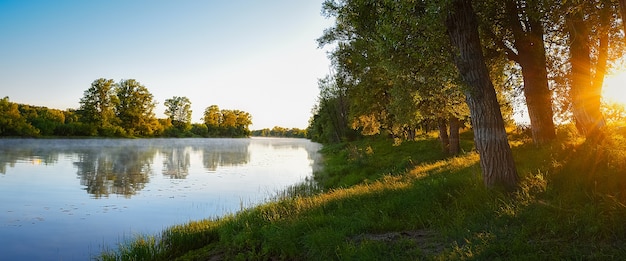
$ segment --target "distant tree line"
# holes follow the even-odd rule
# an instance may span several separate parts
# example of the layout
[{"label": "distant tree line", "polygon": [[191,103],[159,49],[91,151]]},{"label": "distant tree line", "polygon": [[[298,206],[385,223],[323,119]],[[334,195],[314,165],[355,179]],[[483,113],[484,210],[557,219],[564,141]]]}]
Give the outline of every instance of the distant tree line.
[{"label": "distant tree line", "polygon": [[308,138],[306,129],[290,128],[290,129],[282,127],[276,126],[271,129],[267,128],[252,131],[252,136],[263,137],[278,137],[299,138]]},{"label": "distant tree line", "polygon": [[192,123],[191,101],[186,97],[175,96],[165,100],[166,109],[164,113],[169,118],[157,119],[153,111],[156,105],[152,95],[145,86],[133,79],[123,80],[117,83],[110,79],[101,78],[94,81],[80,100],[80,107],[76,109],[61,110],[38,106],[19,104],[9,101],[9,97],[0,98],[0,136],[30,137],[49,136],[89,136],[112,137],[248,137],[251,133],[248,126],[252,124],[252,118],[249,113],[238,110],[220,110],[217,105],[212,105],[206,108],[203,119],[204,123]]}]

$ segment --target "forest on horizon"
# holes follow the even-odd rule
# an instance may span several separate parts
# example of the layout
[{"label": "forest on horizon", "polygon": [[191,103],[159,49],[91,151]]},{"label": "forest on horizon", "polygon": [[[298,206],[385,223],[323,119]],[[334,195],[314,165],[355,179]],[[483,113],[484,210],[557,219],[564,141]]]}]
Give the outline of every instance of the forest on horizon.
[{"label": "forest on horizon", "polygon": [[8,97],[0,98],[0,136],[9,137],[157,137],[248,137],[252,134],[248,127],[252,124],[252,116],[247,112],[239,110],[221,109],[216,105],[211,105],[204,110],[202,123],[191,123],[191,101],[186,97],[175,96],[164,101],[166,118],[160,119],[155,117],[154,110],[156,103],[148,89],[139,82],[133,79],[123,80],[116,82],[111,79],[100,78],[94,81],[81,98],[79,108],[62,110],[33,105],[21,104],[11,102]]}]

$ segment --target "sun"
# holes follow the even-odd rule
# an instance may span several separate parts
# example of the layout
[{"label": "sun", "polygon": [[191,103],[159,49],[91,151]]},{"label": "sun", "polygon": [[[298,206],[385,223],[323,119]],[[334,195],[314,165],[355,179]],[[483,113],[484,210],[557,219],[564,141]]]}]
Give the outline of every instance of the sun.
[{"label": "sun", "polygon": [[623,70],[618,70],[606,76],[604,82],[602,90],[602,98],[607,102],[612,102],[621,104],[626,106],[626,68],[621,69]]}]

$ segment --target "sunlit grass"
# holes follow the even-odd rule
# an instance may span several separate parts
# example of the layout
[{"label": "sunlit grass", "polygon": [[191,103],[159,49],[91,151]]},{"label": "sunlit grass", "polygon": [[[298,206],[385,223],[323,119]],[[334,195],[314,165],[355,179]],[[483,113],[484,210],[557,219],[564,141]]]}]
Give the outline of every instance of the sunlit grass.
[{"label": "sunlit grass", "polygon": [[113,261],[118,260],[155,260],[162,251],[157,243],[158,239],[154,236],[138,235],[132,239],[119,245],[117,250],[108,250],[104,252],[101,256],[101,260],[109,260]]},{"label": "sunlit grass", "polygon": [[[626,258],[626,141],[619,131],[609,129],[605,139],[591,143],[578,136],[570,126],[559,129],[558,140],[540,149],[526,141],[514,146],[514,155],[521,178],[519,189],[513,193],[484,189],[477,154],[469,148],[465,154],[451,158],[442,158],[437,142],[430,138],[395,146],[388,140],[371,140],[327,148],[325,180],[330,187],[320,187],[319,183],[311,182],[312,189],[299,185],[278,196],[277,200],[221,218],[202,220],[170,228],[157,237],[141,237],[113,252],[103,253],[101,260],[207,260],[211,259],[248,260],[286,259],[291,260],[419,260],[423,259],[444,260],[474,259],[487,260],[622,259]],[[529,140],[527,136],[520,135],[517,139]],[[361,168],[365,173],[358,177]]]}]

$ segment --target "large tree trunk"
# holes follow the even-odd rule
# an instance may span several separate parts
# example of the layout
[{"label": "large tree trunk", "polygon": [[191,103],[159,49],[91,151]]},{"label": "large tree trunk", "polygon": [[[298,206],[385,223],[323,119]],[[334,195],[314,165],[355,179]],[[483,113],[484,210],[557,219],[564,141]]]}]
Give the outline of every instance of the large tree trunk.
[{"label": "large tree trunk", "polygon": [[530,120],[533,142],[538,145],[548,143],[556,138],[555,127],[553,120],[553,115],[551,93],[548,87],[547,73],[544,60],[543,64],[539,65],[541,62],[531,58],[529,64],[522,67],[522,71],[524,80],[524,93]]},{"label": "large tree trunk", "polygon": [[444,154],[449,155],[450,153],[450,142],[448,134],[447,125],[445,118],[441,117],[440,116],[437,120],[439,133],[439,138],[442,146],[442,150]]},{"label": "large tree trunk", "polygon": [[521,8],[530,8],[527,6],[521,7],[513,0],[506,1],[508,19],[515,39],[514,45],[517,50],[516,61],[522,69],[524,85],[523,91],[525,96],[530,120],[533,140],[535,144],[540,145],[548,142],[556,138],[553,116],[551,92],[549,89],[545,49],[545,45],[543,39],[544,28],[540,21],[535,18],[527,16],[527,12]]},{"label": "large tree trunk", "polygon": [[459,134],[460,127],[460,123],[459,119],[453,116],[452,115],[449,119],[449,151],[450,155],[458,155],[460,152],[460,132]]},{"label": "large tree trunk", "polygon": [[570,97],[572,104],[572,109],[578,131],[587,137],[593,137],[597,135],[599,130],[605,125],[605,121],[600,109],[602,81],[605,72],[608,41],[608,34],[601,33],[600,44],[596,71],[594,76],[592,72],[591,45],[590,32],[582,11],[577,11],[567,16],[567,22],[570,41],[571,86],[570,89]]},{"label": "large tree trunk", "polygon": [[508,141],[500,109],[484,58],[477,28],[477,19],[470,0],[453,0],[446,21],[446,25],[452,46],[456,47],[455,62],[462,78],[467,86],[465,90],[466,101],[470,110],[471,121],[474,132],[475,144],[479,154],[484,184],[488,187],[502,186],[510,191],[516,187],[518,180],[518,176],[510,147]]}]

